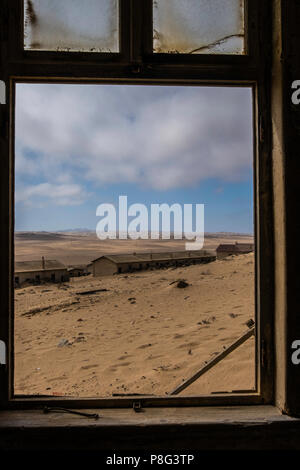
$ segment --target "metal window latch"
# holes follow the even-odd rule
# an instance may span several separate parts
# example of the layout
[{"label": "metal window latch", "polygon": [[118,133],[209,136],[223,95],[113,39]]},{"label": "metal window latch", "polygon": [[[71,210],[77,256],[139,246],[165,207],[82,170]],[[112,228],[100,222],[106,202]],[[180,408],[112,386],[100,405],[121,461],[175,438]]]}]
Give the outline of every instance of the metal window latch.
[{"label": "metal window latch", "polygon": [[44,406],[43,412],[46,414],[52,412],[57,412],[68,413],[77,415],[89,418],[99,419],[100,416],[96,413],[95,414],[83,412],[76,411],[61,407],[50,407],[46,406],[45,408]]},{"label": "metal window latch", "polygon": [[133,404],[133,410],[138,413],[138,412],[142,412],[143,410],[142,405],[140,401],[134,401]]},{"label": "metal window latch", "polygon": [[140,63],[134,63],[131,67],[131,73],[136,75],[141,73],[142,70],[141,65]]}]

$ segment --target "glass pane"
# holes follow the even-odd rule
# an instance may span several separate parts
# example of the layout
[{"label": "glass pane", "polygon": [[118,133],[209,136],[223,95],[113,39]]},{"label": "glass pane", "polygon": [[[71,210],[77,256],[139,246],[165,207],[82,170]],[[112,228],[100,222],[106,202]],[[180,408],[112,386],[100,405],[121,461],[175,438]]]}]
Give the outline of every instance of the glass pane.
[{"label": "glass pane", "polygon": [[102,52],[118,52],[119,48],[118,37],[118,1],[116,0],[38,0],[25,0],[24,5],[24,47],[28,50],[67,51]]},{"label": "glass pane", "polygon": [[159,53],[213,54],[244,54],[244,0],[154,0],[153,25],[154,52]]},{"label": "glass pane", "polygon": [[[253,218],[253,140],[252,89],[229,87],[37,84],[17,83],[16,88],[15,171],[15,262],[14,381],[16,394],[112,397],[116,395],[137,394],[167,396],[175,392],[181,396],[210,394],[255,389],[255,342],[253,326],[255,319],[255,269]],[[204,206],[205,233],[203,249],[194,239],[199,229],[197,204]],[[154,212],[159,204],[161,213]]]}]

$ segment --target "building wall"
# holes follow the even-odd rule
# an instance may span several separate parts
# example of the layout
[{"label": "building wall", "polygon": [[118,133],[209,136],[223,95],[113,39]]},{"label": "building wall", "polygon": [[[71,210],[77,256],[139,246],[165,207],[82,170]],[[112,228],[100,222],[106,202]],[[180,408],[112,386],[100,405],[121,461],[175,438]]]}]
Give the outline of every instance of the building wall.
[{"label": "building wall", "polygon": [[72,270],[68,272],[70,277],[79,277],[84,275],[85,273],[86,272],[82,269],[72,269]]},{"label": "building wall", "polygon": [[69,277],[68,273],[66,269],[61,269],[63,270],[43,271],[37,271],[29,272],[15,273],[15,282],[18,278],[18,284],[20,285],[27,281],[36,281],[40,280],[42,281],[59,282],[68,281]]},{"label": "building wall", "polygon": [[221,252],[223,251],[217,252],[217,257],[218,259],[222,259],[228,256],[233,255],[237,256],[238,255],[242,255],[247,254],[252,252],[252,250],[248,250],[250,251],[227,251]]},{"label": "building wall", "polygon": [[86,269],[87,274],[93,274],[94,264],[92,263],[88,265]]},{"label": "building wall", "polygon": [[185,266],[195,264],[204,264],[210,262],[215,261],[216,256],[207,257],[192,259],[194,258],[176,259],[171,258],[166,260],[150,259],[146,261],[140,261],[128,263],[115,263],[107,259],[103,258],[98,260],[93,263],[93,276],[99,276],[112,275],[116,273],[125,273],[143,270],[152,269],[157,269],[169,267],[174,266]]},{"label": "building wall", "polygon": [[117,264],[107,259],[103,258],[102,258],[98,260],[96,260],[93,264],[93,274],[95,277],[99,276],[112,275],[117,272],[118,272],[117,265]]}]

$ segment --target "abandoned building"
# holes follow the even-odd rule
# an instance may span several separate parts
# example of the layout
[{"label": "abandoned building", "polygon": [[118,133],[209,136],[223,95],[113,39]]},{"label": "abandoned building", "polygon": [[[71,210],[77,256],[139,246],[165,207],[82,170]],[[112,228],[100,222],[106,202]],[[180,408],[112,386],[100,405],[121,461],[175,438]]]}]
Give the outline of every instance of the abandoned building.
[{"label": "abandoned building", "polygon": [[70,278],[71,277],[79,277],[84,276],[88,274],[88,271],[86,266],[69,266],[67,270]]},{"label": "abandoned building", "polygon": [[217,248],[216,250],[218,259],[221,259],[231,255],[235,255],[246,254],[254,251],[254,244],[250,243],[240,243],[236,242],[235,244],[220,244]]},{"label": "abandoned building", "polygon": [[92,274],[93,270],[93,264],[91,261],[86,267],[87,274]]},{"label": "abandoned building", "polygon": [[15,286],[19,286],[26,282],[31,282],[38,283],[42,281],[57,282],[64,282],[69,280],[69,275],[66,267],[60,262],[56,260],[45,260],[43,256],[42,259],[38,260],[15,262],[15,269],[14,276]]},{"label": "abandoned building", "polygon": [[101,276],[152,269],[158,269],[170,267],[185,266],[193,264],[202,264],[211,262],[216,260],[216,255],[212,252],[203,250],[201,251],[165,252],[157,253],[150,253],[118,254],[104,255],[92,261],[92,274],[95,276]]}]

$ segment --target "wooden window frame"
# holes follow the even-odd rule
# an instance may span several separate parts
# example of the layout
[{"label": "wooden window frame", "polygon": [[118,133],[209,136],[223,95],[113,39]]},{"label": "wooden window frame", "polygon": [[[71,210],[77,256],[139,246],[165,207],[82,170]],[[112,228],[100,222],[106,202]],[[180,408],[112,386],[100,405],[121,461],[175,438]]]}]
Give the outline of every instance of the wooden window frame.
[{"label": "wooden window frame", "polygon": [[[274,400],[274,256],[273,235],[274,231],[271,144],[271,100],[270,88],[271,80],[271,28],[270,13],[272,6],[272,0],[261,1],[257,0],[246,1],[246,11],[247,55],[222,55],[152,54],[152,0],[120,0],[120,53],[101,53],[28,51],[23,49],[23,0],[3,0],[1,15],[1,79],[6,83],[7,95],[6,104],[1,106],[2,127],[0,140],[2,160],[1,185],[1,226],[7,229],[0,232],[0,244],[3,255],[0,264],[0,273],[2,308],[0,315],[0,332],[7,346],[7,366],[1,369],[1,378],[0,400],[5,408],[31,408],[47,404],[70,406],[74,408],[107,407],[129,407],[138,399],[144,407],[169,406],[228,405],[271,404]],[[14,318],[13,311],[14,215],[14,112],[15,86],[17,82],[28,83],[57,83],[191,85],[246,86],[253,88],[253,98],[255,147],[254,168],[256,176],[254,186],[255,206],[256,260],[256,314],[257,392],[250,393],[217,394],[213,396],[181,397],[177,396],[171,397],[66,398],[34,396],[13,396],[14,363],[13,344]]]}]

